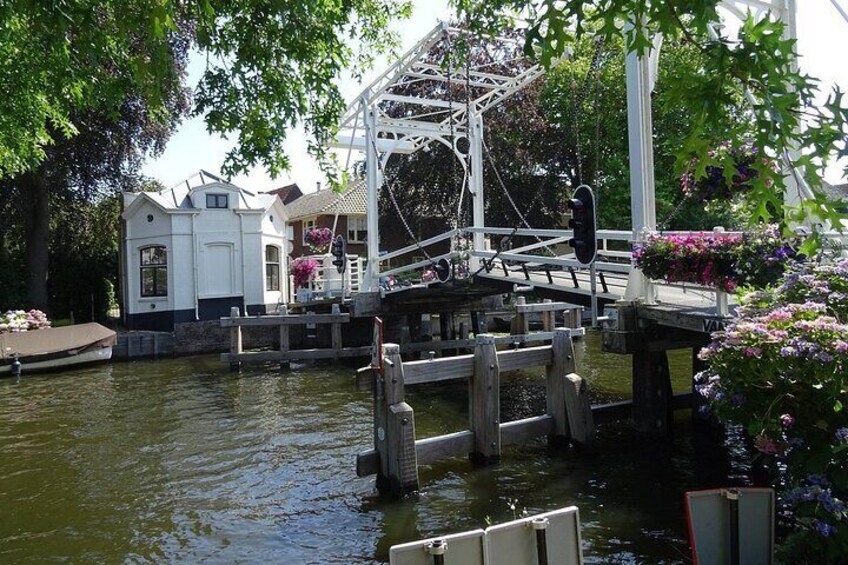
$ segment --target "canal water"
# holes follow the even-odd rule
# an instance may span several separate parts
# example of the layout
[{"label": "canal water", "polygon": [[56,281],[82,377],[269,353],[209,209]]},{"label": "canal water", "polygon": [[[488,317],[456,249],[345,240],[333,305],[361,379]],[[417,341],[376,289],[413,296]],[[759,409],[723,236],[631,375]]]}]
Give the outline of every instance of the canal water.
[{"label": "canal water", "polygon": [[[130,563],[165,562],[252,563],[386,563],[391,545],[513,519],[523,511],[534,513],[571,505],[579,507],[587,563],[689,563],[683,494],[686,490],[745,483],[746,456],[732,437],[693,430],[686,413],[678,414],[672,438],[644,442],[623,424],[600,427],[597,453],[550,452],[543,441],[506,449],[500,465],[476,469],[461,457],[420,469],[421,493],[398,502],[383,501],[376,495],[373,478],[357,478],[354,471],[355,454],[372,446],[371,392],[356,389],[352,368],[314,366],[281,373],[273,366],[248,368],[235,375],[213,355],[177,359],[113,364],[55,375],[0,379],[0,563]],[[418,437],[457,431],[467,426],[467,397],[463,385],[410,387],[407,401],[415,408]],[[629,357],[603,354],[596,334],[577,343],[578,371],[588,380],[595,403],[627,398],[630,387]],[[520,418],[544,412],[543,372],[502,376],[503,420]],[[677,391],[688,390],[691,361],[686,351],[672,355],[672,373]]]}]

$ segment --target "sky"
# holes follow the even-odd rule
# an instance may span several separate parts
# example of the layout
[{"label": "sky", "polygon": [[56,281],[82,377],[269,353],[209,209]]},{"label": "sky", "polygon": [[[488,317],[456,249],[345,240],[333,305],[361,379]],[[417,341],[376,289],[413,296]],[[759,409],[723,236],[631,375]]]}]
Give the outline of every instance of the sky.
[{"label": "sky", "polygon": [[[848,24],[829,0],[798,0],[798,39],[799,63],[802,71],[821,80],[822,85],[838,84],[843,90],[848,91]],[[217,174],[227,152],[233,145],[227,140],[207,133],[201,117],[184,121],[170,141],[160,157],[148,159],[143,168],[143,174],[158,180],[167,188],[191,176],[201,169]],[[307,152],[306,138],[301,129],[290,131],[283,147],[291,157],[292,167],[287,175],[272,180],[261,167],[233,178],[232,182],[249,190],[265,191],[296,182],[304,192],[314,192],[317,183],[326,184],[323,175]],[[401,53],[413,45],[439,22],[450,19],[451,15],[447,0],[413,0],[413,15],[407,20],[396,23],[393,27],[401,36]],[[361,84],[349,76],[340,78],[340,89],[347,100],[351,100],[390,63],[385,57],[378,60],[372,70],[364,74]],[[842,178],[842,164],[829,166],[825,179],[834,184],[848,182]],[[198,56],[189,64],[189,84],[196,84],[202,68],[202,57]],[[848,0],[836,0],[844,9],[848,13]]]}]

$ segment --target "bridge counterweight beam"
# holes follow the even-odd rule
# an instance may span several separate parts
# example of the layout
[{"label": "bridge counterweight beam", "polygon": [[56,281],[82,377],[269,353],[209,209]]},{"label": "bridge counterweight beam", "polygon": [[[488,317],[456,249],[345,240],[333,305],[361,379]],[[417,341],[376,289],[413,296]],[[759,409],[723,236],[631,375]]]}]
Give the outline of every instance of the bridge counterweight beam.
[{"label": "bridge counterweight beam", "polygon": [[[473,211],[473,225],[476,229],[485,227],[484,209],[485,205],[483,175],[483,119],[481,114],[472,111],[469,117],[468,141],[469,141],[468,156],[470,165],[468,186],[471,192]],[[473,234],[473,251],[485,251],[485,234],[476,230]],[[470,260],[470,267],[473,272],[480,269],[480,258],[472,256]]]},{"label": "bridge counterweight beam", "polygon": [[368,292],[376,291],[379,286],[379,235],[378,208],[379,190],[382,183],[382,176],[379,170],[379,157],[376,142],[376,120],[374,107],[368,103],[368,94],[363,94],[361,104],[364,120],[366,148],[367,217],[367,252],[368,256],[367,271],[364,278],[364,290]]}]

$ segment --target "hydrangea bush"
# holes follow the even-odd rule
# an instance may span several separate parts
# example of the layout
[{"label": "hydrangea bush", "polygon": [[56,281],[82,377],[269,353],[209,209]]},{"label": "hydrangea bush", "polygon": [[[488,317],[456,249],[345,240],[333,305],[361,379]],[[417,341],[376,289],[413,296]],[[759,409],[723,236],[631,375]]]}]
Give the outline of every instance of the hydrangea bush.
[{"label": "hydrangea bush", "polygon": [[783,239],[776,225],[764,225],[743,235],[735,234],[715,234],[659,235],[651,236],[646,243],[635,248],[633,254],[636,264],[648,278],[675,283],[682,282],[712,287],[732,293],[739,287],[763,288],[776,283],[783,273],[788,259],[794,258],[797,241]]},{"label": "hydrangea bush", "polygon": [[36,309],[27,311],[21,310],[10,310],[0,315],[0,333],[21,332],[36,330],[50,327],[51,323],[44,312]]},{"label": "hydrangea bush", "polygon": [[712,343],[699,354],[710,368],[696,376],[698,390],[710,400],[710,405],[720,420],[743,425],[754,441],[754,446],[763,456],[777,461],[782,472],[777,485],[781,503],[793,528],[784,545],[787,562],[798,562],[799,556],[822,555],[822,562],[842,562],[848,550],[848,420],[848,260],[844,258],[832,263],[793,263],[780,285],[769,291],[759,291],[746,296],[734,322],[723,332],[715,334]]}]

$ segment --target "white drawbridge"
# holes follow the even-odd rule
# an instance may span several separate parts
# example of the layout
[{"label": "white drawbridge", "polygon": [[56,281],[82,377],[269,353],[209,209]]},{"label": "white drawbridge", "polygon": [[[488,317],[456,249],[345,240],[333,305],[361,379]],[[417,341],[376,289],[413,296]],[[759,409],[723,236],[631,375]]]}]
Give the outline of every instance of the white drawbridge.
[{"label": "white drawbridge", "polygon": [[[332,147],[365,152],[367,184],[367,239],[368,261],[360,291],[378,292],[380,277],[424,266],[456,254],[444,254],[397,269],[381,268],[391,259],[454,237],[461,231],[471,234],[470,269],[484,276],[492,271],[492,259],[508,260],[514,264],[543,264],[569,269],[571,282],[580,266],[570,257],[539,256],[539,248],[566,241],[572,236],[569,230],[515,229],[485,226],[484,144],[483,139],[484,113],[539,78],[545,70],[520,56],[497,62],[497,53],[516,53],[516,37],[488,37],[486,49],[494,55],[492,65],[456,64],[450,52],[464,38],[465,30],[440,23],[368,86],[348,107]],[[382,255],[379,247],[378,196],[384,181],[383,171],[391,154],[408,154],[424,149],[435,141],[449,147],[464,171],[463,192],[470,194],[471,224]],[[663,40],[655,38],[655,48],[646,56],[628,53],[626,67],[632,230],[628,232],[598,231],[601,240],[642,241],[657,228],[652,137],[651,94],[656,80],[658,55]],[[744,18],[747,13],[785,20],[787,36],[796,37],[796,0],[725,0],[720,5],[728,17]],[[617,293],[621,297],[653,302],[657,289],[637,270],[631,268],[625,257],[615,258],[615,251],[607,254],[609,272],[628,281]],[[539,242],[505,254],[487,251],[486,236],[510,234],[536,237]],[[810,196],[809,186],[789,186],[796,199]],[[838,2],[830,0],[842,16],[848,18]],[[525,284],[535,285],[524,267]],[[461,92],[464,99],[456,100],[453,92]],[[784,156],[788,168],[791,156]],[[553,284],[550,272],[546,278]]]}]

